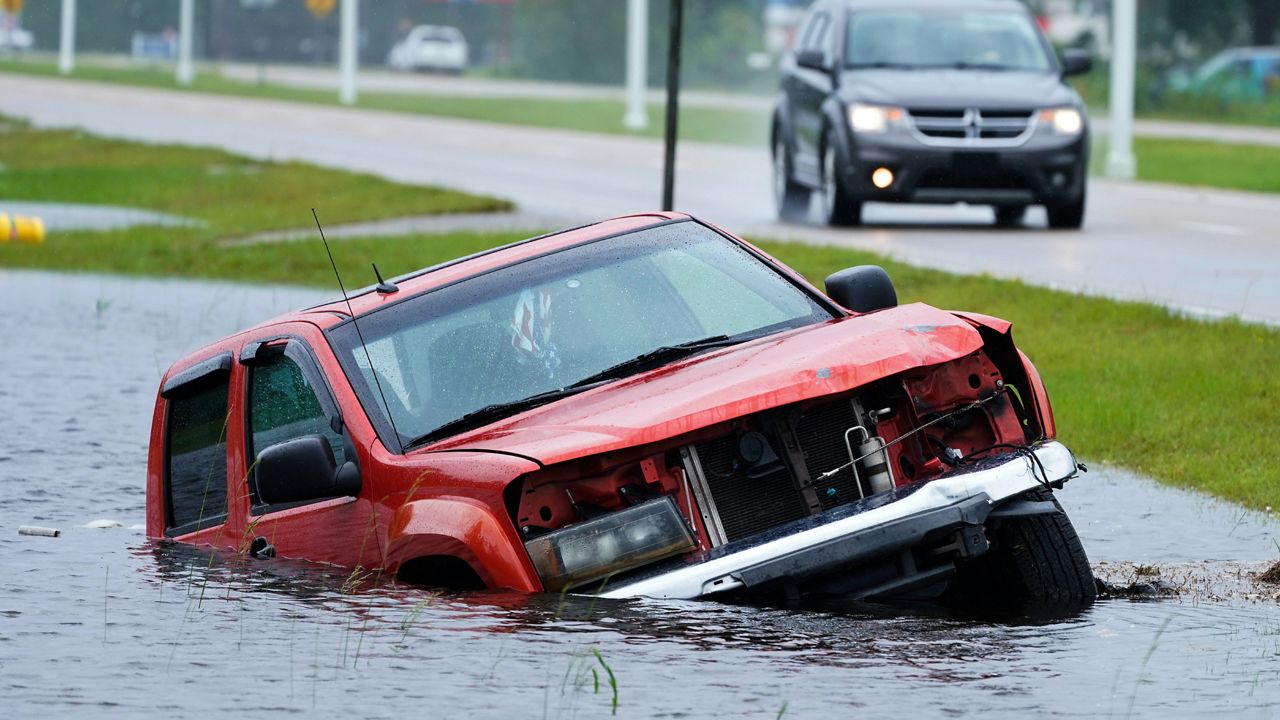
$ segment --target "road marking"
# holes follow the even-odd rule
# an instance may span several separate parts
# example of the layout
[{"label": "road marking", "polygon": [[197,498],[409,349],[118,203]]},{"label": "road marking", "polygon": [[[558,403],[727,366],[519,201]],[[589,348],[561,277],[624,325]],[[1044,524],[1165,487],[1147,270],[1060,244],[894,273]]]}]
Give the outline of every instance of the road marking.
[{"label": "road marking", "polygon": [[1252,234],[1248,229],[1233,225],[1192,221],[1179,221],[1179,226],[1190,230],[1219,235],[1240,237]]}]

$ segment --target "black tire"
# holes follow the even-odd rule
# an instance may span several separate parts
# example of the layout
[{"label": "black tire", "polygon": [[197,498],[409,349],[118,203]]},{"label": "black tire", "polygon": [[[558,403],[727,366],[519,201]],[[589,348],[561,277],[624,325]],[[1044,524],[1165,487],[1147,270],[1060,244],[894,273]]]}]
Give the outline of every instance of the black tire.
[{"label": "black tire", "polygon": [[791,158],[784,138],[779,134],[775,139],[773,155],[773,190],[778,217],[783,220],[795,220],[802,219],[807,215],[811,196],[811,191],[793,180]]},{"label": "black tire", "polygon": [[1077,201],[1061,204],[1052,204],[1046,205],[1049,226],[1054,229],[1078,229],[1082,227],[1085,210],[1085,195],[1083,191]]},{"label": "black tire", "polygon": [[1024,219],[1027,209],[1026,205],[1018,205],[1016,206],[998,206],[994,208],[995,214],[995,224],[1000,227],[1012,227],[1021,225]]},{"label": "black tire", "polygon": [[861,223],[861,203],[850,199],[836,170],[839,159],[833,134],[829,130],[825,137],[823,145],[822,173],[823,181],[821,192],[822,200],[823,217],[827,224],[833,226],[853,226]]},{"label": "black tire", "polygon": [[1059,510],[1056,514],[993,520],[988,526],[989,551],[977,560],[961,566],[952,586],[952,598],[959,605],[974,608],[1015,610],[1036,614],[1056,614],[1073,612],[1092,604],[1097,595],[1096,583],[1084,549],[1070,520],[1049,490],[1038,489],[1023,496],[1032,501],[1052,501]]}]

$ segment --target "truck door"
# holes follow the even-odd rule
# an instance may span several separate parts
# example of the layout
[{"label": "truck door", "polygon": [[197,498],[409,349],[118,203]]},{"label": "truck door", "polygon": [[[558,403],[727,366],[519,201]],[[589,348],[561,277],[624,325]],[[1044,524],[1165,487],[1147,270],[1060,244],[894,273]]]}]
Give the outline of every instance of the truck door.
[{"label": "truck door", "polygon": [[364,499],[348,497],[320,498],[300,502],[271,504],[259,494],[256,479],[256,460],[267,447],[308,436],[322,436],[327,442],[338,466],[357,458],[332,390],[303,332],[281,336],[277,326],[275,334],[249,341],[241,352],[240,362],[245,366],[244,381],[245,413],[244,454],[247,464],[245,479],[249,510],[244,542],[270,546],[281,556],[299,557],[349,566],[378,566],[377,524],[372,503]]}]

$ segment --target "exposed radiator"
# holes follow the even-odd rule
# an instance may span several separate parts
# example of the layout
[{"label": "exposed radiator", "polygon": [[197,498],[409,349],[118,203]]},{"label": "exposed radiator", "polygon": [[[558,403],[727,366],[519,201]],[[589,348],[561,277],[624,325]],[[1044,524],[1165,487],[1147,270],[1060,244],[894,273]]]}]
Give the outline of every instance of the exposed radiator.
[{"label": "exposed radiator", "polygon": [[[737,435],[697,443],[696,453],[726,540],[730,541],[749,536],[807,515],[807,504],[790,470],[785,466],[759,477],[751,478],[735,466]],[[844,439],[845,430],[859,424],[849,398],[814,406],[801,416],[793,429],[803,454],[803,464],[810,479],[850,461]],[[846,469],[813,487],[822,510],[859,499],[860,495],[853,470]],[[782,442],[770,435],[771,444],[778,455],[783,455]]]}]

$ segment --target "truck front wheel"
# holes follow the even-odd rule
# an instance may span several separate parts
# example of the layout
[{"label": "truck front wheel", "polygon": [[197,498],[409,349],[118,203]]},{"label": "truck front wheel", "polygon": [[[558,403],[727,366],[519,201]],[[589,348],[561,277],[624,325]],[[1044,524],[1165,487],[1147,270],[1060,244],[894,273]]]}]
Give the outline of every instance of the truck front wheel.
[{"label": "truck front wheel", "polygon": [[1025,499],[1035,502],[1051,501],[1058,509],[1057,513],[994,519],[987,530],[991,549],[981,557],[960,567],[951,587],[951,595],[955,604],[971,608],[1020,610],[1033,613],[1069,612],[1087,607],[1096,599],[1096,583],[1083,547],[1071,522],[1049,489],[1038,489],[1024,495]]}]

